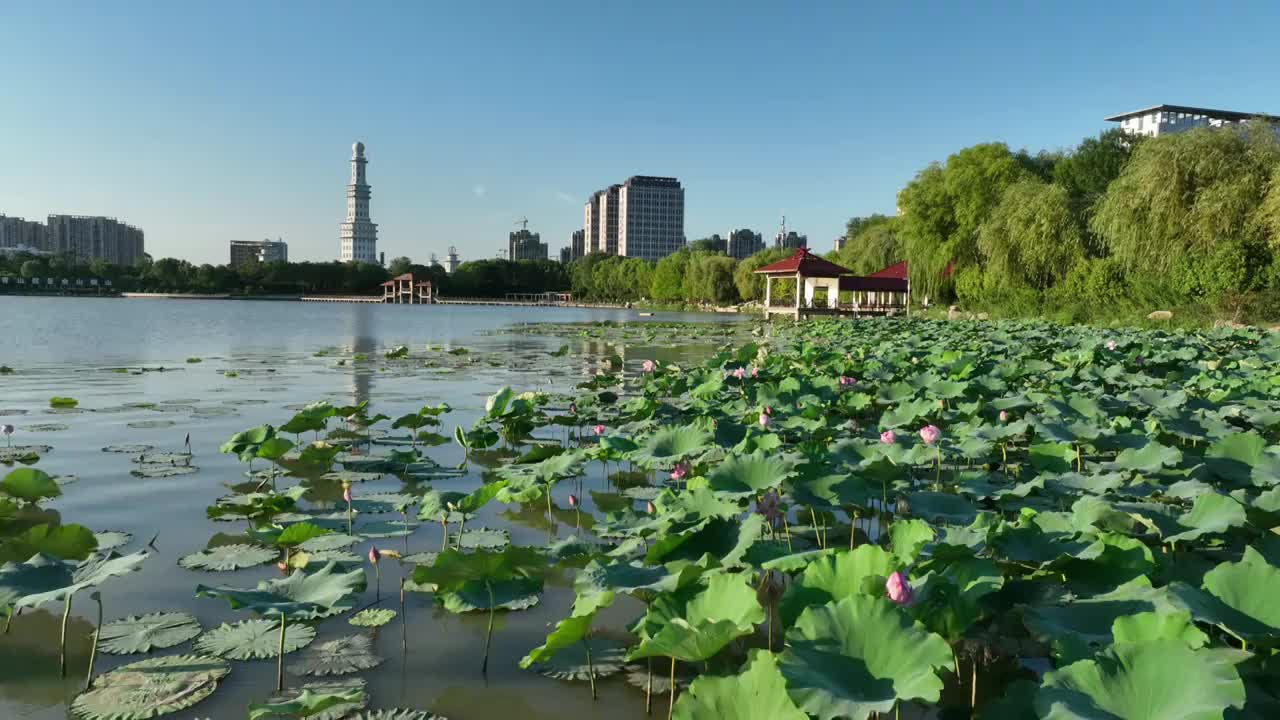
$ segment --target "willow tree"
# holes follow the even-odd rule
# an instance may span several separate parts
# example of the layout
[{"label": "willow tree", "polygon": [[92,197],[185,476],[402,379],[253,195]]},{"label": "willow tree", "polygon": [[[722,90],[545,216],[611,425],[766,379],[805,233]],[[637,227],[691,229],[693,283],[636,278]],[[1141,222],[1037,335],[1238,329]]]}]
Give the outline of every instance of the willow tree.
[{"label": "willow tree", "polygon": [[862,224],[857,232],[847,237],[843,248],[830,259],[860,275],[870,274],[903,260],[904,254],[898,231],[898,219],[893,217],[875,216],[877,219],[873,222]]},{"label": "willow tree", "polygon": [[1027,179],[1008,187],[980,230],[978,244],[988,274],[996,285],[1045,289],[1057,283],[1085,256],[1084,233],[1072,208],[1071,197],[1066,188],[1034,179]]},{"label": "willow tree", "polygon": [[1280,144],[1269,126],[1252,124],[1245,128],[1201,129],[1149,139],[1139,144],[1129,162],[1097,205],[1090,224],[1106,248],[1128,271],[1149,276],[1166,273],[1214,253],[1224,241],[1251,247],[1263,245],[1268,238],[1261,208],[1280,157]]},{"label": "willow tree", "polygon": [[[769,248],[760,251],[740,261],[734,271],[734,281],[739,295],[743,301],[763,300],[765,290],[765,281],[763,276],[756,275],[754,271],[766,265],[779,261],[792,255],[794,251],[783,248]],[[794,284],[788,286],[788,292],[794,292]]]}]

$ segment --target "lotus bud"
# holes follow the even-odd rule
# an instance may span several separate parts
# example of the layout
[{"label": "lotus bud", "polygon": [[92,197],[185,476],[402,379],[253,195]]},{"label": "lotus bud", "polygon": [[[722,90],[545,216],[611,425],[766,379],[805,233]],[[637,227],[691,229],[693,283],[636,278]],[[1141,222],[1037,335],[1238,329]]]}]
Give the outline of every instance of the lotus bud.
[{"label": "lotus bud", "polygon": [[1001,410],[998,417],[1001,423],[1007,423],[1009,419],[1008,411]]},{"label": "lotus bud", "polygon": [[284,561],[280,561],[276,563],[277,569],[283,573],[288,573],[288,565]]},{"label": "lotus bud", "polygon": [[652,501],[646,501],[646,513],[652,515],[656,513],[656,509]]},{"label": "lotus bud", "polygon": [[845,376],[841,376],[839,379],[839,384],[841,387],[845,387],[853,385],[856,381],[853,377]]},{"label": "lotus bud", "polygon": [[750,375],[753,379],[758,377],[759,369],[753,365],[750,371]]},{"label": "lotus bud", "polygon": [[571,508],[577,508],[578,504],[578,500],[577,495],[571,494],[568,497],[568,503]]},{"label": "lotus bud", "polygon": [[768,428],[771,423],[771,418],[768,413],[762,412],[759,416],[759,425],[763,428]]},{"label": "lotus bud", "polygon": [[886,430],[880,434],[880,442],[884,444],[894,444],[897,439],[896,433],[892,430]]},{"label": "lotus bud", "polygon": [[381,558],[381,554],[375,546],[371,545],[369,550],[368,557],[371,564],[377,566]]},{"label": "lotus bud", "polygon": [[1115,340],[1109,340],[1106,344],[1106,349],[1110,351],[1115,351],[1117,347],[1117,344]]},{"label": "lotus bud", "polygon": [[896,604],[900,606],[908,606],[914,602],[914,592],[911,587],[907,578],[901,571],[894,571],[886,581],[886,589],[889,599]]},{"label": "lotus bud", "polygon": [[598,436],[602,436],[606,430],[606,426],[602,424],[596,424],[593,429],[594,433]]},{"label": "lotus bud", "polygon": [[655,372],[657,366],[654,360],[649,359],[645,359],[642,364],[642,372],[647,373],[651,373]]},{"label": "lotus bud", "polygon": [[933,445],[941,438],[942,434],[939,428],[933,425],[927,425],[920,430],[919,433],[922,440],[928,445]]},{"label": "lotus bud", "polygon": [[343,498],[346,503],[351,504],[353,500],[353,496],[351,490],[351,484],[348,482],[343,482]]}]

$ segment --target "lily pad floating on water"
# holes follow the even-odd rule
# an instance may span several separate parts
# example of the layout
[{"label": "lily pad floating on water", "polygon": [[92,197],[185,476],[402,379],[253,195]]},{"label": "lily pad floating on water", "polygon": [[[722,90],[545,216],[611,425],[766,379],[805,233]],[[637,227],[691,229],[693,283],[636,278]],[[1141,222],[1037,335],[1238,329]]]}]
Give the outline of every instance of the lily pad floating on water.
[{"label": "lily pad floating on water", "polygon": [[190,453],[180,452],[151,452],[140,454],[132,459],[133,462],[143,465],[158,464],[184,465],[189,464],[192,456]]},{"label": "lily pad floating on water", "polygon": [[[234,660],[245,660],[278,657],[280,653],[280,625],[278,620],[258,618],[246,620],[231,624],[223,624],[205,633],[195,644],[195,651]],[[315,630],[308,625],[290,623],[285,627],[284,652],[288,654],[307,646],[315,639]]]},{"label": "lily pad floating on water", "polygon": [[120,531],[101,531],[93,534],[97,542],[97,551],[113,550],[126,545],[132,541],[133,537],[131,533]]},{"label": "lily pad floating on water", "polygon": [[298,545],[298,549],[311,553],[340,550],[351,546],[361,541],[361,537],[340,533],[331,533],[313,537],[304,541]]},{"label": "lily pad floating on water", "polygon": [[193,474],[197,472],[200,468],[190,465],[147,464],[145,465],[139,465],[136,469],[132,470],[130,474],[139,478],[162,478]]},{"label": "lily pad floating on water", "polygon": [[383,473],[371,472],[360,472],[348,470],[326,472],[320,479],[335,482],[347,482],[351,483],[370,482],[378,480],[383,477]]},{"label": "lily pad floating on water", "polygon": [[84,720],[146,720],[193,706],[213,693],[219,681],[231,671],[226,662],[218,659],[193,655],[178,655],[147,659],[117,668],[96,678],[93,689],[76,697],[72,705],[73,714]]},{"label": "lily pad floating on water", "polygon": [[180,566],[187,569],[219,572],[236,570],[264,564],[276,559],[280,555],[276,550],[254,545],[242,544],[233,544],[214,547],[184,556],[177,561]]},{"label": "lily pad floating on water", "polygon": [[250,704],[249,720],[282,720],[300,717],[303,711],[307,720],[351,720],[353,712],[361,710],[368,704],[368,696],[365,691],[366,683],[362,678],[343,678],[310,682],[296,688],[291,688],[273,696],[264,703]]},{"label": "lily pad floating on water", "polygon": [[102,448],[102,452],[134,455],[135,456],[149,452],[155,449],[155,446],[144,444],[121,444],[117,445],[110,445]]},{"label": "lily pad floating on water", "polygon": [[58,432],[68,430],[70,426],[63,423],[38,423],[24,426],[24,430],[31,432]]},{"label": "lily pad floating on water", "polygon": [[592,670],[596,679],[603,679],[619,673],[624,669],[626,650],[623,646],[609,639],[598,637],[589,638],[591,657],[588,663],[587,648],[580,642],[574,642],[557,650],[553,656],[545,660],[530,664],[529,669],[545,677],[565,681],[578,682],[589,681]]},{"label": "lily pad floating on water", "polygon": [[510,543],[510,535],[508,531],[499,529],[477,528],[475,529],[468,529],[456,536],[457,543],[460,548],[467,549],[500,550]]},{"label": "lily pad floating on water", "polygon": [[347,716],[344,720],[447,720],[442,716],[427,712],[413,709],[393,708],[389,709],[368,710]]},{"label": "lily pad floating on water", "polygon": [[144,420],[134,421],[127,423],[128,427],[136,429],[148,429],[165,428],[170,427],[176,424],[174,420],[160,419]]},{"label": "lily pad floating on water", "polygon": [[54,450],[51,446],[31,444],[32,445],[16,445],[0,447],[0,463],[4,464],[23,463],[32,463],[37,461],[44,455]]},{"label": "lily pad floating on water", "polygon": [[79,401],[73,398],[68,397],[54,396],[48,401],[51,408],[75,408],[79,403]]},{"label": "lily pad floating on water", "polygon": [[370,608],[361,611],[349,619],[349,623],[354,626],[361,627],[380,627],[387,624],[397,615],[397,611],[389,609],[374,608]]},{"label": "lily pad floating on water", "polygon": [[376,667],[384,661],[374,653],[372,638],[366,635],[350,635],[314,645],[302,653],[292,666],[294,672],[304,675],[322,676],[351,674]]},{"label": "lily pad floating on water", "polygon": [[137,616],[130,616],[104,624],[98,633],[99,650],[109,654],[128,654],[149,652],[154,649],[170,648],[195,638],[201,633],[201,628],[195,616],[182,612],[158,612]]}]

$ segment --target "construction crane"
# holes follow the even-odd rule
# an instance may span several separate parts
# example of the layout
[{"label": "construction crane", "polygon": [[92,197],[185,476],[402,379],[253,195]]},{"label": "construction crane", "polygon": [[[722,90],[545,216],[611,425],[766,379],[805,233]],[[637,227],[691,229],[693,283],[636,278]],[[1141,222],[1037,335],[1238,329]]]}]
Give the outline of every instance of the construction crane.
[{"label": "construction crane", "polygon": [[527,217],[523,217],[516,221],[515,220],[515,225],[521,226],[522,230],[527,230],[528,221]]}]

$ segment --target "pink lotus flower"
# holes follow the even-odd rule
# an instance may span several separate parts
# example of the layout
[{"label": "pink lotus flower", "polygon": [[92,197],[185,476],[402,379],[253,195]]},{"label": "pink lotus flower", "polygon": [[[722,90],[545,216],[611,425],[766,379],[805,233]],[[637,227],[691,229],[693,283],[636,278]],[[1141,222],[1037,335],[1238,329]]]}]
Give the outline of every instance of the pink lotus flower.
[{"label": "pink lotus flower", "polygon": [[351,487],[350,483],[343,482],[343,498],[346,503],[351,504],[353,500],[353,496],[351,491]]},{"label": "pink lotus flower", "polygon": [[578,498],[573,494],[568,495],[568,503],[571,508],[576,508],[578,504]]},{"label": "pink lotus flower", "polygon": [[856,381],[854,377],[842,376],[839,379],[839,384],[841,387],[845,387],[853,385]]},{"label": "pink lotus flower", "polygon": [[750,375],[753,379],[758,377],[759,369],[753,365],[750,371]]},{"label": "pink lotus flower", "polygon": [[746,375],[746,370],[742,367],[737,367],[732,373],[733,377],[741,381]]},{"label": "pink lotus flower", "polygon": [[999,414],[998,418],[1001,423],[1007,423],[1009,419],[1009,416],[1006,410],[1001,410]]},{"label": "pink lotus flower", "polygon": [[651,373],[655,372],[657,366],[655,362],[650,359],[645,359],[642,364],[642,371],[645,373]]},{"label": "pink lotus flower", "polygon": [[646,506],[646,513],[651,515],[656,513],[656,509],[652,501],[647,501]]},{"label": "pink lotus flower", "polygon": [[688,476],[690,469],[689,464],[681,462],[674,466],[670,473],[670,478],[675,481],[681,480]]},{"label": "pink lotus flower", "polygon": [[759,425],[763,428],[768,428],[771,423],[771,417],[767,412],[762,412],[759,416]]},{"label": "pink lotus flower", "polygon": [[896,571],[890,575],[886,581],[886,589],[889,599],[896,604],[900,606],[907,606],[913,603],[915,598],[914,593],[905,575],[900,571]]},{"label": "pink lotus flower", "polygon": [[880,434],[880,442],[884,444],[895,444],[897,439],[896,433],[892,430],[886,430]]},{"label": "pink lotus flower", "polygon": [[604,434],[606,430],[606,426],[602,424],[598,424],[593,427],[594,432],[598,437]]},{"label": "pink lotus flower", "polygon": [[377,566],[381,558],[381,554],[375,546],[371,545],[369,550],[368,557],[369,561],[374,565]]},{"label": "pink lotus flower", "polygon": [[939,428],[933,425],[927,425],[920,430],[919,433],[922,440],[928,445],[933,445],[941,438],[942,434]]},{"label": "pink lotus flower", "polygon": [[280,561],[276,563],[277,569],[283,573],[287,573],[288,569],[288,565],[284,561]]},{"label": "pink lotus flower", "polygon": [[1106,349],[1110,351],[1114,351],[1117,347],[1117,343],[1113,340],[1109,340],[1106,344]]}]

